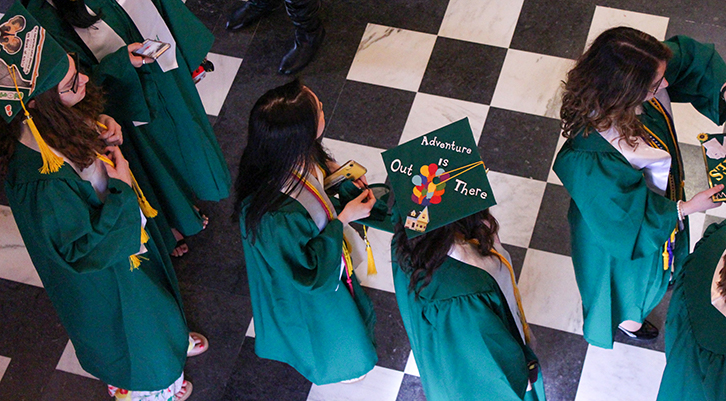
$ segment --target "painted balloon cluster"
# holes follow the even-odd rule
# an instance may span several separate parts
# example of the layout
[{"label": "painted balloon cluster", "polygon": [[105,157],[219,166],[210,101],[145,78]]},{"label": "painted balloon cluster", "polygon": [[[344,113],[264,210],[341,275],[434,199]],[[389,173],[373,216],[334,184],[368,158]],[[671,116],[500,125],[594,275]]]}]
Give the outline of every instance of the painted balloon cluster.
[{"label": "painted balloon cluster", "polygon": [[[443,182],[450,176],[445,171],[436,164],[423,165],[420,169],[420,174],[412,177],[412,182],[415,186],[413,189],[412,200],[416,203],[425,206],[433,204],[437,204],[441,202],[441,197],[444,193],[446,184]],[[437,183],[433,181],[437,178]]]}]

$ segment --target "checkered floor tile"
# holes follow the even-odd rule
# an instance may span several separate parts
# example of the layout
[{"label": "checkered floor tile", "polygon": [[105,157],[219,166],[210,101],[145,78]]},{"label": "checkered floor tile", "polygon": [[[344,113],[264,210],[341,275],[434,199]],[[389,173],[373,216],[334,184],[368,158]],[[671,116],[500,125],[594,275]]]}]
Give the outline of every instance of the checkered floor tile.
[{"label": "checkered floor tile", "polygon": [[[582,337],[582,308],[572,269],[566,213],[569,197],[550,167],[563,139],[558,136],[561,83],[572,64],[596,35],[611,26],[631,25],[662,39],[680,33],[713,43],[726,55],[726,23],[721,4],[706,0],[697,0],[685,8],[673,1],[537,0],[325,0],[322,15],[328,36],[316,59],[301,74],[303,81],[317,93],[326,110],[327,122],[324,144],[339,161],[354,159],[368,168],[368,182],[385,182],[386,172],[379,152],[467,116],[489,173],[497,204],[492,211],[501,224],[500,237],[512,256],[528,320],[532,323],[549,400],[654,400],[664,363],[663,340],[645,348],[618,335],[613,351],[589,347]],[[254,353],[255,335],[238,226],[229,219],[233,200],[201,205],[212,220],[208,229],[187,240],[192,252],[175,261],[190,327],[209,336],[210,352],[189,360],[185,375],[195,383],[191,400],[424,400],[422,386],[395,300],[390,265],[390,235],[373,229],[370,234],[379,273],[374,277],[358,272],[376,307],[379,364],[357,384],[314,386],[287,365],[258,358]],[[8,207],[0,206],[0,385],[0,399],[83,400],[104,398],[104,385],[83,371],[33,268]],[[233,173],[245,142],[247,116],[255,100],[267,90],[288,80],[275,74],[280,59],[291,43],[292,27],[282,8],[246,31],[228,32],[224,28],[228,12],[242,4],[239,0],[187,0],[187,5],[216,36],[210,57],[217,69],[197,87]],[[696,133],[723,131],[687,105],[674,105],[673,110],[686,162],[689,197],[705,186]],[[726,218],[726,207],[691,217],[692,245],[709,223]],[[669,295],[650,317],[662,327]],[[0,10],[8,9],[9,0],[3,0]],[[60,399],[56,389],[66,389]]]}]

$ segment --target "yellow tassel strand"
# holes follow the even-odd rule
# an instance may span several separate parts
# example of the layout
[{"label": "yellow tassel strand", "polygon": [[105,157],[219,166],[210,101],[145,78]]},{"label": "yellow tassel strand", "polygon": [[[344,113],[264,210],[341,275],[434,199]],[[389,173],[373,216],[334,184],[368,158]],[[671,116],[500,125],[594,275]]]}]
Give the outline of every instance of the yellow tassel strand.
[{"label": "yellow tassel strand", "polygon": [[148,234],[144,228],[142,228],[141,231],[141,243],[144,244],[148,243],[149,239],[149,235]]},{"label": "yellow tassel strand", "polygon": [[129,255],[130,267],[130,271],[132,271],[139,268],[142,262],[142,260],[149,260],[148,258],[138,255],[131,255],[130,257]]},{"label": "yellow tassel strand", "polygon": [[[149,218],[153,218],[158,215],[158,211],[153,208],[145,197],[134,176],[130,171],[132,182],[132,187],[137,197],[137,202],[145,217]],[[113,162],[105,156],[97,153],[97,158],[101,160],[105,163],[113,167],[115,167]]]},{"label": "yellow tassel strand", "polygon": [[366,245],[367,257],[367,275],[376,275],[377,271],[373,255],[372,248],[368,239],[367,232],[367,228],[364,224],[364,237]]},{"label": "yellow tassel strand", "polygon": [[158,215],[158,211],[153,208],[145,197],[135,178],[131,172],[132,184],[132,188],[136,194],[139,206],[143,213],[147,218],[153,218]]},{"label": "yellow tassel strand", "polygon": [[48,174],[58,172],[64,162],[64,160],[53,152],[42,137],[32,119],[22,99],[24,94],[19,91],[14,70],[11,66],[7,66],[9,73],[13,80],[15,87],[17,93],[26,118],[25,122],[29,128],[39,148],[43,162],[43,166],[39,170],[41,174]]}]

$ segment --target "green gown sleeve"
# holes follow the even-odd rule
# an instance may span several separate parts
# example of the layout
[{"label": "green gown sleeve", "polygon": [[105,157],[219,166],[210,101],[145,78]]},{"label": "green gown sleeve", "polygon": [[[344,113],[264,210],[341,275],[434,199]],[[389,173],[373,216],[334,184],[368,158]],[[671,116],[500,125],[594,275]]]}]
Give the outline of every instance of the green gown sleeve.
[{"label": "green gown sleeve", "polygon": [[120,121],[136,121],[147,122],[151,120],[150,112],[144,97],[144,90],[137,70],[130,62],[127,48],[123,47],[106,56],[97,64],[92,67],[93,82],[103,87],[105,92],[111,94],[123,93],[125,96],[106,96],[107,102],[105,109],[109,115]]},{"label": "green gown sleeve", "polygon": [[[574,148],[569,140],[559,153],[553,169],[568,190],[577,209],[582,216],[582,220],[575,223],[587,226],[597,242],[608,254],[621,259],[635,259],[661,251],[664,244],[676,226],[678,220],[676,203],[649,190],[642,173],[634,168],[613,148],[612,152],[579,151]],[[589,135],[594,138],[574,138],[578,140],[602,140],[604,146],[610,146],[595,131]],[[577,233],[579,227],[573,227],[573,236]],[[571,224],[573,211],[572,207],[570,211]]]},{"label": "green gown sleeve", "polygon": [[522,400],[525,394],[528,382],[527,362],[521,346],[504,325],[506,318],[506,306],[484,293],[461,296],[428,304],[423,311],[423,318],[430,323],[437,339],[431,352],[438,355],[446,355],[446,360],[454,362],[445,367],[439,367],[446,373],[440,384],[450,388],[447,394],[456,394],[461,400],[471,400],[480,399],[483,391],[496,396],[496,400]]},{"label": "green gown sleeve", "polygon": [[304,214],[297,211],[278,210],[274,212],[267,213],[262,219],[254,246],[262,256],[267,264],[286,277],[290,278],[294,286],[302,291],[335,291],[340,282],[340,276],[343,236],[343,223],[336,219],[330,221],[324,229],[319,232],[313,221]]},{"label": "green gown sleeve", "polygon": [[164,19],[169,29],[177,43],[177,46],[189,67],[193,70],[199,66],[211,48],[214,40],[214,36],[204,25],[188,8],[182,1],[176,0],[153,0],[157,8]]},{"label": "green gown sleeve", "polygon": [[669,83],[668,94],[673,102],[689,102],[702,114],[718,125],[722,125],[726,120],[726,105],[720,95],[720,91],[726,80],[726,64],[723,59],[716,51],[713,44],[703,44],[685,36],[674,36],[663,43],[672,49],[674,55],[668,64],[665,76]]},{"label": "green gown sleeve", "polygon": [[[28,213],[34,221],[30,222],[37,227],[37,232],[46,237],[43,241],[54,250],[62,265],[80,273],[100,270],[116,265],[121,261],[127,260],[129,256],[138,253],[140,249],[141,223],[140,213],[136,197],[131,187],[119,180],[109,179],[109,193],[105,202],[95,207],[89,207],[89,202],[75,186],[91,185],[86,182],[72,182],[57,180],[42,180],[18,185],[13,190],[17,196],[24,196],[23,206],[19,213]],[[93,188],[83,188],[92,192]]]}]

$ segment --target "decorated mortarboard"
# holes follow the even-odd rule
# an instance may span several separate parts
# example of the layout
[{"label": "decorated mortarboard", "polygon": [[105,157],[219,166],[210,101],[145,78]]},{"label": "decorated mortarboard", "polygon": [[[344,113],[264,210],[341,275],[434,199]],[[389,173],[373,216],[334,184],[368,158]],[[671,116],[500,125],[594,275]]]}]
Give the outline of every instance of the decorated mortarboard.
[{"label": "decorated mortarboard", "polygon": [[[707,174],[707,178],[710,188],[720,184],[726,184],[726,147],[724,141],[726,134],[713,134],[701,133],[697,136],[701,144]],[[713,202],[721,202],[726,201],[726,189],[712,196]]]},{"label": "decorated mortarboard", "polygon": [[382,153],[399,213],[404,219],[404,226],[408,238],[412,238],[473,214],[496,204],[487,176],[485,167],[479,154],[467,117],[458,121],[407,142]]},{"label": "decorated mortarboard", "polygon": [[0,20],[0,105],[5,122],[10,122],[21,110],[27,118],[26,122],[39,146],[44,163],[41,172],[48,173],[57,171],[64,161],[52,152],[38,132],[26,107],[30,99],[54,87],[62,80],[69,70],[69,62],[66,53],[63,49],[17,0]]}]

